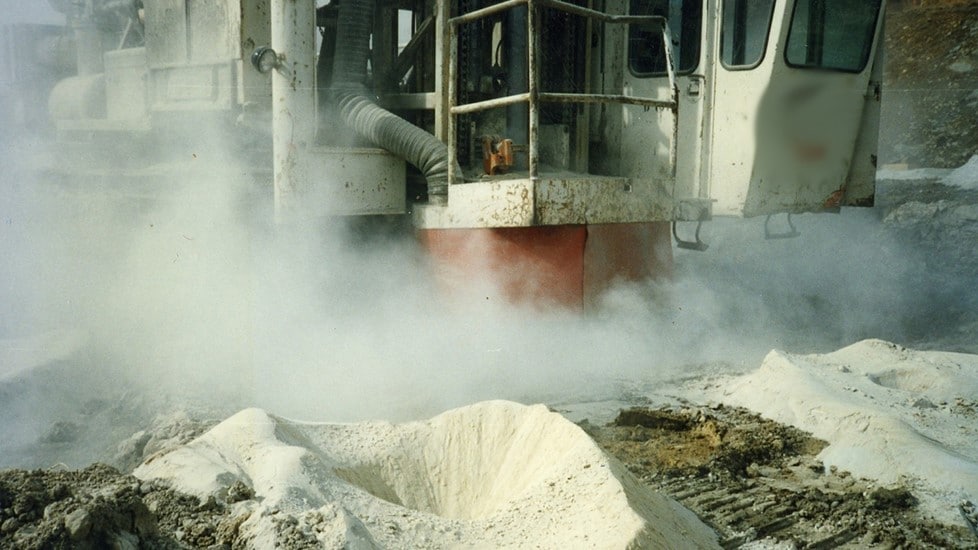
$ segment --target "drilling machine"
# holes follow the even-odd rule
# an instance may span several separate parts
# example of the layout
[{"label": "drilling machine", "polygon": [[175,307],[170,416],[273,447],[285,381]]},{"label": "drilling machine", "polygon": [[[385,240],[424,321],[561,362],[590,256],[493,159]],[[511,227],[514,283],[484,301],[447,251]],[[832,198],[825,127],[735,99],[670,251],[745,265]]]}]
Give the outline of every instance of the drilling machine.
[{"label": "drilling machine", "polygon": [[337,0],[326,3],[309,0],[57,0],[76,42],[78,74],[60,82],[49,99],[60,137],[70,142],[108,136],[124,142],[162,132],[177,119],[217,120],[235,137],[252,136],[272,152],[264,160],[279,222],[344,216],[397,216],[409,220],[437,275],[449,286],[489,279],[514,301],[540,301],[583,308],[618,281],[640,281],[670,274],[674,246],[704,251],[699,225],[715,216],[787,216],[787,232],[766,231],[768,238],[796,236],[791,214],[873,205],[881,88],[883,1],[791,0]]}]

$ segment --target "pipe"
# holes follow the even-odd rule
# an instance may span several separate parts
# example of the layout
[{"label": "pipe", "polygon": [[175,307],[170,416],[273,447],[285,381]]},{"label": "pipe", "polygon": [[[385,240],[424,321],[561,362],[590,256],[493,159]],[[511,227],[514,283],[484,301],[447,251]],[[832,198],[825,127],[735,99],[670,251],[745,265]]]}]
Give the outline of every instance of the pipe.
[{"label": "pipe", "polygon": [[[375,0],[345,0],[340,6],[336,43],[343,46],[337,49],[329,94],[346,124],[364,138],[400,156],[421,170],[427,180],[429,197],[447,194],[448,178],[450,165],[447,146],[431,134],[382,108],[368,97],[365,85],[372,17],[375,9]],[[456,174],[462,174],[457,164],[453,167]]]},{"label": "pipe", "polygon": [[274,182],[276,217],[281,220],[288,211],[299,205],[297,195],[300,186],[308,180],[302,152],[314,145],[316,127],[315,70],[315,0],[271,0],[271,47],[279,56],[277,68],[272,73],[273,174]]}]

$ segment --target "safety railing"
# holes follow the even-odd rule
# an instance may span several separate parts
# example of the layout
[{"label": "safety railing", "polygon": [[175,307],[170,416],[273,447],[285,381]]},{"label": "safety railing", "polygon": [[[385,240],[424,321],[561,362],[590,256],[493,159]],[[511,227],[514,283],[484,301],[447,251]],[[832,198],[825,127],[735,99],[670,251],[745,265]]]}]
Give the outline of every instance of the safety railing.
[{"label": "safety railing", "polygon": [[[678,93],[674,66],[671,34],[665,17],[652,15],[613,15],[559,0],[505,0],[499,3],[449,19],[448,101],[448,132],[449,166],[457,166],[457,129],[456,116],[522,103],[528,103],[528,169],[530,179],[539,179],[539,104],[543,102],[564,103],[619,103],[673,111],[673,129],[670,147],[671,174],[675,177],[678,133]],[[549,8],[614,24],[659,23],[661,26],[667,73],[671,94],[669,101],[621,94],[604,94],[541,92],[539,85],[539,21],[541,8]],[[528,81],[527,92],[465,104],[457,105],[458,27],[471,22],[523,5],[527,5],[527,61]],[[457,176],[454,170],[449,170],[449,185],[455,184]]]}]

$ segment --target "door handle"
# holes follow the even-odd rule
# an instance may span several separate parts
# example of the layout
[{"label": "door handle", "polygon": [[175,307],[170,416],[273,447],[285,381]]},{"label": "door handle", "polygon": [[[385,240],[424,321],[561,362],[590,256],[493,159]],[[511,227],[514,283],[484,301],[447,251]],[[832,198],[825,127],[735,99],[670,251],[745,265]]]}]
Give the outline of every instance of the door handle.
[{"label": "door handle", "polygon": [[705,78],[701,76],[695,75],[690,77],[689,83],[687,87],[687,95],[690,97],[699,97],[702,91],[702,88],[704,84]]}]

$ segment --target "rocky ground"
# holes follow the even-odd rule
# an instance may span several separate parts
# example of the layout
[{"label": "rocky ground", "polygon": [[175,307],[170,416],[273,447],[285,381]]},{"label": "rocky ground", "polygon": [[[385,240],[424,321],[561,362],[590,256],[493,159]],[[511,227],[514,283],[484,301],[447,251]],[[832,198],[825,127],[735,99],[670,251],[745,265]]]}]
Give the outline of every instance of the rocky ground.
[{"label": "rocky ground", "polygon": [[[155,482],[143,482],[128,474],[145,458],[186,443],[215,423],[191,418],[184,410],[160,415],[143,430],[138,431],[105,452],[105,461],[115,464],[95,463],[83,469],[73,470],[59,463],[48,468],[30,470],[12,469],[0,470],[0,547],[31,549],[171,548],[219,548],[234,541],[235,531],[234,519],[227,516],[226,503],[204,502]],[[96,415],[96,424],[107,416],[118,418],[118,414],[88,410],[79,412],[67,419],[54,422],[35,448],[41,455],[56,456],[82,436],[91,437],[82,427]],[[134,414],[138,410],[129,399],[127,413]],[[241,491],[240,498],[248,495]]]},{"label": "rocky ground", "polygon": [[164,548],[189,548],[228,547],[234,542],[236,528],[233,518],[229,518],[223,505],[214,501],[202,502],[153,482],[144,482],[104,464],[94,464],[82,470],[6,470],[0,475],[0,546],[7,548],[39,549]]}]

